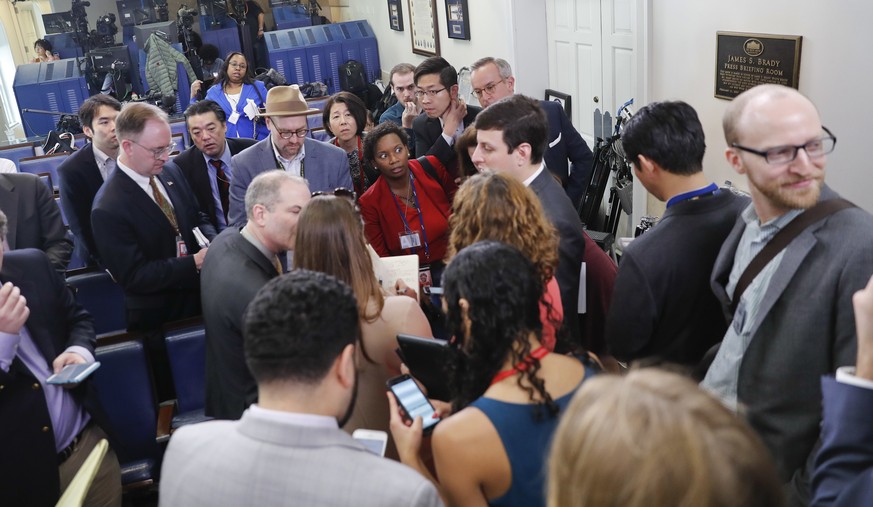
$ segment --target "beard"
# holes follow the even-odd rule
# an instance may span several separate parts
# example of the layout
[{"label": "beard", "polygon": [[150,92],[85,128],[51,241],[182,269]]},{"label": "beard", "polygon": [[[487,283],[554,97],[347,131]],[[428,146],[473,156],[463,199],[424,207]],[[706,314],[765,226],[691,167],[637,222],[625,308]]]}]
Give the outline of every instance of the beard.
[{"label": "beard", "polygon": [[821,192],[822,180],[821,176],[812,177],[811,183],[807,188],[801,189],[790,189],[784,185],[795,183],[800,180],[794,178],[788,179],[788,178],[768,183],[761,183],[752,178],[750,173],[749,182],[757,191],[769,201],[771,205],[780,209],[807,209],[815,205],[818,201]]},{"label": "beard", "polygon": [[342,417],[337,420],[339,427],[344,427],[351,417],[354,411],[355,406],[358,393],[358,388],[359,382],[357,369],[356,367],[355,374],[355,380],[350,401],[346,411]]}]

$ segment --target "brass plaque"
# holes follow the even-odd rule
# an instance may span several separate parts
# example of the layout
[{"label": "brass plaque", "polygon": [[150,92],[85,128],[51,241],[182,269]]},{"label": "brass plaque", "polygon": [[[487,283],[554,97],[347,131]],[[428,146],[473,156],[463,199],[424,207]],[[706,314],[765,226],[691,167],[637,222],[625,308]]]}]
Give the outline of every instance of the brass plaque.
[{"label": "brass plaque", "polygon": [[732,99],[744,91],[757,85],[766,83],[777,84],[798,88],[802,36],[775,35],[718,31],[717,35],[715,85],[715,98]]}]

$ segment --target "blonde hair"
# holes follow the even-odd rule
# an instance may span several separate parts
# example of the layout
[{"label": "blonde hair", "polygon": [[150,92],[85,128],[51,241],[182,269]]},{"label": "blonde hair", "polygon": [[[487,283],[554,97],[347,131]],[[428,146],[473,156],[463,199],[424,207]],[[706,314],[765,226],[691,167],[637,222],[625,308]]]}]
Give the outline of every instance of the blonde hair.
[{"label": "blonde hair", "polygon": [[455,195],[453,206],[454,212],[449,221],[451,231],[446,258],[450,259],[463,248],[481,240],[495,240],[514,246],[533,262],[544,283],[553,276],[558,260],[558,232],[545,215],[538,197],[521,183],[506,175],[485,171],[466,180]]},{"label": "blonde hair", "polygon": [[134,140],[138,138],[145,128],[146,123],[151,120],[157,120],[168,124],[168,114],[155,105],[138,102],[130,102],[122,106],[121,111],[116,118],[116,137],[120,140]]},{"label": "blonde hair", "polygon": [[685,377],[655,369],[639,369],[625,376],[603,375],[586,381],[573,398],[556,431],[549,460],[548,481],[548,506],[625,507],[660,506],[779,507],[785,502],[775,467],[765,447],[754,432],[719,402]]}]

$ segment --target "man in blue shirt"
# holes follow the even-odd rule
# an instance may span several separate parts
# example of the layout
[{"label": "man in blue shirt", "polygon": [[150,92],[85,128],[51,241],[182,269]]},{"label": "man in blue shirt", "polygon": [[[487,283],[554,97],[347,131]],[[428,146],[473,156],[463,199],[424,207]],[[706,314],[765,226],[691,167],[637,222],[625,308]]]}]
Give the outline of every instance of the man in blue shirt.
[{"label": "man in blue shirt", "polygon": [[422,112],[415,98],[414,66],[407,63],[400,63],[391,69],[389,81],[397,101],[380,116],[379,124],[390,121],[403,127],[409,138],[408,144],[412,153],[414,153],[415,135],[412,129],[413,120]]}]

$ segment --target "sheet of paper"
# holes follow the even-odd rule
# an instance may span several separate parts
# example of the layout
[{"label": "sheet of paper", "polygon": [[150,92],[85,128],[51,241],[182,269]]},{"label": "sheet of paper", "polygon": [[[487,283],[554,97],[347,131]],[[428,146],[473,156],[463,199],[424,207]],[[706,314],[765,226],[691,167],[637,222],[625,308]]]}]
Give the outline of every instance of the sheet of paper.
[{"label": "sheet of paper", "polygon": [[368,245],[373,263],[374,271],[382,287],[392,294],[395,293],[394,285],[397,279],[401,279],[406,285],[414,290],[417,296],[419,295],[419,283],[418,279],[419,259],[417,255],[408,255],[389,257],[379,257],[377,253]]}]

